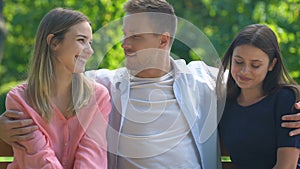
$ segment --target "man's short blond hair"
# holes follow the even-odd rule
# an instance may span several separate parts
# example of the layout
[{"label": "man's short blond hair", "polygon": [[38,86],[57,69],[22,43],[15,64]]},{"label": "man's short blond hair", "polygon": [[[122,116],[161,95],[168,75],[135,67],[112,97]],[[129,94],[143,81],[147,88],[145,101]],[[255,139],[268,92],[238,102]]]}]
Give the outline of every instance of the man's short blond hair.
[{"label": "man's short blond hair", "polygon": [[147,15],[152,22],[151,27],[155,30],[153,31],[163,33],[165,32],[169,32],[171,37],[171,44],[173,43],[177,27],[177,19],[173,6],[169,4],[166,0],[129,0],[125,3],[124,7],[124,11],[128,14],[146,13],[150,13]]}]

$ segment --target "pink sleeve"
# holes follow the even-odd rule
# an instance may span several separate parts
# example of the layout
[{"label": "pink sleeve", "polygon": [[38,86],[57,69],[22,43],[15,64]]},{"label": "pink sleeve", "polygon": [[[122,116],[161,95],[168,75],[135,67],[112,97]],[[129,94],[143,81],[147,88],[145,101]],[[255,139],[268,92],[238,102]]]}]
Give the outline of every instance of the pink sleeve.
[{"label": "pink sleeve", "polygon": [[80,142],[75,156],[74,169],[90,168],[97,169],[107,169],[107,155],[106,150],[101,148],[94,140],[86,135],[85,135]]},{"label": "pink sleeve", "polygon": [[[14,160],[12,164],[7,168],[14,168],[14,166],[18,166],[20,168],[26,168],[26,169],[30,168],[53,169],[61,169],[63,168],[58,159],[57,159],[53,150],[49,145],[49,141],[47,140],[45,136],[40,129],[34,132],[34,138],[27,141],[17,142],[25,147],[26,151],[20,150],[13,147],[14,155]],[[6,109],[23,111],[25,115],[24,118],[33,118],[29,115],[28,110],[30,110],[24,100],[19,94],[16,90],[12,90],[14,91],[9,92],[6,99]]]},{"label": "pink sleeve", "polygon": [[79,144],[76,154],[74,166],[75,169],[84,168],[107,169],[107,148],[106,133],[108,122],[109,114],[111,110],[111,106],[110,97],[107,89],[102,86],[96,85],[95,94],[92,99],[92,102],[96,102],[97,109],[95,113],[93,112],[89,112],[90,114],[94,114],[93,119],[87,128],[86,133],[83,137]]},{"label": "pink sleeve", "polygon": [[[107,124],[108,124],[109,115],[111,111],[112,107],[111,102],[111,98],[108,91],[105,87],[101,85],[102,86],[97,89],[100,91],[96,92],[96,94],[97,104],[99,108],[100,112],[104,119]],[[97,84],[98,87],[101,84]]]}]

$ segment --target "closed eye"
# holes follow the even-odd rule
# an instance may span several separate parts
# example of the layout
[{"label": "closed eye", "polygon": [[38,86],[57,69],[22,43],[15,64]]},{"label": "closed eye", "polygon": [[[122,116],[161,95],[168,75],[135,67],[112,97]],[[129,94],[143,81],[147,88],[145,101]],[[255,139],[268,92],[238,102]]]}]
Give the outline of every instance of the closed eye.
[{"label": "closed eye", "polygon": [[258,67],[259,69],[260,65],[252,65],[252,67],[257,69]]},{"label": "closed eye", "polygon": [[239,61],[235,60],[234,62],[239,65],[242,64],[244,63],[241,61]]}]

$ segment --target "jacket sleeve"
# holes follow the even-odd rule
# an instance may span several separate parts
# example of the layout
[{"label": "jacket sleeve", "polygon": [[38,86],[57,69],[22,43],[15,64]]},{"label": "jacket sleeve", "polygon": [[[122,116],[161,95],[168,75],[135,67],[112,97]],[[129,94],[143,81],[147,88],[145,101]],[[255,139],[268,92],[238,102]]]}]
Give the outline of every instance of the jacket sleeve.
[{"label": "jacket sleeve", "polygon": [[[20,145],[24,146],[26,150],[24,151],[13,147],[14,155],[14,160],[12,164],[10,164],[8,168],[14,168],[14,166],[18,166],[18,168],[24,168],[28,169],[29,168],[52,169],[61,169],[63,168],[59,161],[55,155],[55,153],[51,147],[49,146],[49,142],[45,136],[42,132],[41,129],[34,131],[34,138],[30,140],[26,141],[18,142]],[[6,100],[6,109],[14,110],[18,110],[24,112],[25,115],[24,118],[31,118],[28,112],[29,110],[24,103],[26,102],[21,97],[17,95],[12,93],[8,93]]]},{"label": "jacket sleeve", "polygon": [[116,74],[116,70],[100,69],[96,70],[92,70],[88,71],[85,72],[85,76],[92,80],[94,80],[98,83],[105,86],[108,90],[109,90],[114,79],[114,77]]}]

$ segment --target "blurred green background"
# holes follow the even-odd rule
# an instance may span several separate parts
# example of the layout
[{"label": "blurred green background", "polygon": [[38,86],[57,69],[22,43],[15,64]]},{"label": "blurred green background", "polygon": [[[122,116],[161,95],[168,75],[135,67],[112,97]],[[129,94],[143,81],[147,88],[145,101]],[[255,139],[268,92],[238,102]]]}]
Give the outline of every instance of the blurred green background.
[{"label": "blurred green background", "polygon": [[[277,0],[264,0],[260,1],[256,0],[168,0],[174,7],[178,16],[187,20],[195,25],[206,34],[216,49],[219,55],[222,56],[236,34],[241,29],[247,25],[255,23],[263,23],[269,25],[276,33],[278,37],[285,62],[293,78],[298,82],[300,82],[299,60],[300,56],[300,0],[287,0],[283,1]],[[87,15],[91,20],[93,24],[93,31],[96,31],[111,21],[124,17],[123,4],[126,0],[39,0],[32,1],[30,0],[0,0],[0,27],[2,34],[0,34],[0,47],[4,44],[4,48],[0,48],[0,52],[3,56],[0,63],[0,115],[5,109],[5,94],[13,87],[26,79],[27,65],[32,53],[35,33],[39,23],[43,16],[50,10],[55,7],[65,7],[75,9],[80,11]],[[119,43],[112,47],[110,51],[106,54],[104,59],[99,67],[113,69],[119,67],[123,59],[123,53]],[[188,62],[195,59],[192,55],[190,49],[184,44],[176,40],[171,52],[183,58]],[[6,31],[6,37],[2,35]]]}]

